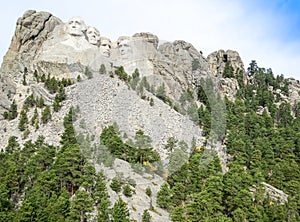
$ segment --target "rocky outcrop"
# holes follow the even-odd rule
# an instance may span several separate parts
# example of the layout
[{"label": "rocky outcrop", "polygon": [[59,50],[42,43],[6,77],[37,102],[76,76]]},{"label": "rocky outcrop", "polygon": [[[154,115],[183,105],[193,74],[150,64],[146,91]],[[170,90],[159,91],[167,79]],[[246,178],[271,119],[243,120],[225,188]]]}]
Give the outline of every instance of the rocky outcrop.
[{"label": "rocky outcrop", "polygon": [[62,23],[60,19],[47,12],[37,12],[34,10],[29,10],[24,13],[24,15],[18,19],[14,36],[13,37],[8,51],[4,57],[3,63],[1,67],[1,72],[6,73],[10,70],[19,70],[23,71],[22,66],[27,65],[36,55],[43,43],[49,36],[49,35],[57,25]]},{"label": "rocky outcrop", "polygon": [[[85,130],[99,138],[101,132],[103,128],[114,123],[118,125],[119,129],[122,133],[126,133],[128,137],[133,137],[138,130],[143,130],[145,134],[150,136],[153,141],[152,146],[164,157],[166,150],[162,149],[169,137],[174,137],[185,142],[190,146],[194,137],[197,145],[202,145],[204,141],[201,129],[194,124],[187,116],[183,116],[149,92],[145,91],[145,97],[150,99],[142,100],[135,91],[131,90],[121,81],[110,77],[106,75],[98,75],[92,79],[84,82],[73,88],[70,94],[70,99],[74,107],[79,107],[80,111],[80,118],[74,124],[80,132],[79,124],[83,119],[87,126]],[[155,103],[151,106],[149,102],[151,97]]]},{"label": "rocky outcrop", "polygon": [[2,92],[0,95],[0,114],[2,117],[2,114],[9,106],[13,97],[17,90],[17,85],[23,77],[25,67],[30,70],[31,63],[39,50],[44,41],[48,38],[49,33],[53,30],[55,26],[61,23],[61,20],[55,17],[47,12],[37,12],[34,10],[27,10],[23,16],[19,18],[16,25],[16,29],[10,45],[9,49],[4,57],[2,65],[1,64],[0,75],[1,77],[0,88]]},{"label": "rocky outcrop", "polygon": [[288,202],[288,195],[283,192],[283,191],[278,189],[267,183],[263,182],[262,183],[263,187],[264,186],[266,193],[267,196],[268,194],[270,198],[275,202],[280,204],[284,204]]},{"label": "rocky outcrop", "polygon": [[299,101],[300,103],[300,81],[298,80],[292,79],[288,79],[289,85],[289,89],[288,94],[289,92],[288,102],[289,102],[294,105],[298,103]]},{"label": "rocky outcrop", "polygon": [[235,74],[238,70],[242,70],[244,72],[245,72],[244,67],[244,65],[241,58],[238,53],[238,52],[231,50],[227,50],[226,52],[223,50],[219,50],[212,53],[207,56],[207,60],[209,64],[209,68],[210,70],[215,76],[222,77],[223,72],[225,67],[226,62],[230,62],[230,65],[233,67]]},{"label": "rocky outcrop", "polygon": [[[155,211],[148,211],[151,215],[152,220],[156,222],[167,222],[171,221],[169,217],[169,213],[162,209],[157,206],[156,201],[157,193],[164,182],[163,178],[157,175],[153,175],[145,173],[141,174],[134,172],[130,164],[122,160],[116,159],[111,169],[102,165],[96,165],[96,169],[104,172],[108,179],[111,180],[118,175],[122,175],[123,181],[126,177],[136,182],[136,186],[131,188],[136,193],[131,197],[126,197],[122,194],[118,194],[111,190],[110,186],[107,186],[110,197],[110,201],[114,204],[118,199],[120,195],[126,201],[131,217],[137,221],[142,221],[142,217],[144,209],[149,209],[151,205]],[[146,195],[146,189],[151,186],[152,196],[150,197]]]},{"label": "rocky outcrop", "polygon": [[161,55],[158,59],[154,61],[154,73],[164,78],[169,94],[175,101],[179,99],[183,89],[191,88],[194,91],[199,82],[201,78],[212,77],[208,71],[208,65],[203,56],[194,48],[192,44],[181,40],[177,40],[172,43],[168,42],[164,43],[160,45],[158,50]]},{"label": "rocky outcrop", "polygon": [[236,79],[232,78],[221,78],[220,81],[220,90],[223,96],[224,95],[225,97],[225,94],[230,101],[234,100],[238,89],[239,89],[238,81]]},{"label": "rocky outcrop", "polygon": [[[237,75],[239,75],[243,78],[242,84],[245,85],[247,84],[247,77],[246,73],[244,69],[244,65],[238,53],[238,52],[231,50],[227,50],[226,52],[223,50],[218,50],[208,55],[207,60],[209,65],[209,69],[212,74],[220,79],[220,88],[223,94],[227,96],[230,100],[234,100],[235,98],[236,93],[239,88],[239,85],[236,79],[237,79]],[[223,74],[226,64],[228,64],[232,67],[233,75],[234,78],[223,78]]]},{"label": "rocky outcrop", "polygon": [[[265,182],[262,182],[261,184],[264,190],[264,196],[270,198],[270,204],[278,204],[282,205],[287,203],[288,201],[288,195],[283,192],[282,190],[278,189],[271,185]],[[252,187],[250,190],[251,193],[254,194],[257,192],[257,188],[256,187]]]}]

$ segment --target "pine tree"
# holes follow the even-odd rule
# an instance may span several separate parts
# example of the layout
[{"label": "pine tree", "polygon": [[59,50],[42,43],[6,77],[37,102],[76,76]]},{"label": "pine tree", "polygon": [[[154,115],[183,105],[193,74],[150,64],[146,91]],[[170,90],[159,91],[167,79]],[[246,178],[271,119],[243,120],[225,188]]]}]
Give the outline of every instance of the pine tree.
[{"label": "pine tree", "polygon": [[24,68],[23,79],[23,85],[26,86],[27,85],[26,78],[27,74],[28,76],[28,71],[27,67]]},{"label": "pine tree", "polygon": [[48,123],[51,118],[51,113],[50,106],[47,105],[44,110],[43,110],[41,119],[43,124],[44,124]]},{"label": "pine tree", "polygon": [[60,103],[57,98],[56,96],[55,99],[53,103],[53,110],[56,112],[58,112],[61,107]]},{"label": "pine tree", "polygon": [[153,196],[152,195],[152,191],[150,187],[147,187],[146,190],[146,195],[149,197]]},{"label": "pine tree", "polygon": [[75,134],[75,130],[73,126],[73,115],[74,109],[72,108],[71,107],[68,113],[64,118],[64,122],[63,123],[65,130],[61,138],[61,140],[60,142],[63,146],[73,144],[77,144],[77,142]]},{"label": "pine tree", "polygon": [[9,190],[6,185],[2,182],[0,184],[0,216],[1,214],[1,213],[6,212],[11,210],[13,206],[13,204],[9,198]]},{"label": "pine tree", "polygon": [[10,136],[8,140],[8,144],[5,148],[5,151],[8,153],[12,153],[20,150],[20,146],[18,142],[17,141],[17,137],[15,136],[11,136],[11,138]]},{"label": "pine tree", "polygon": [[147,211],[149,210],[144,210],[142,217],[142,222],[151,222],[151,216],[149,212]]},{"label": "pine tree", "polygon": [[234,76],[234,70],[230,63],[230,61],[227,61],[225,64],[225,66],[222,77],[225,78],[233,78]]},{"label": "pine tree", "polygon": [[134,90],[136,90],[137,85],[140,79],[139,76],[140,76],[139,72],[140,71],[136,68],[134,72],[132,73],[132,77],[130,83],[131,88]]},{"label": "pine tree", "polygon": [[44,104],[44,100],[43,97],[40,97],[37,101],[37,107],[39,108],[43,108]]},{"label": "pine tree", "polygon": [[87,213],[91,212],[93,209],[93,202],[91,198],[88,193],[84,190],[83,190],[80,189],[75,192],[75,195],[71,202],[70,207],[70,218],[74,221],[78,221],[82,222],[86,221],[89,217],[89,216]]},{"label": "pine tree", "polygon": [[101,64],[99,71],[100,74],[106,74],[106,68],[104,64]]},{"label": "pine tree", "polygon": [[127,205],[120,197],[116,203],[115,203],[113,208],[112,209],[112,216],[113,222],[130,222],[129,216],[129,212],[127,208]]},{"label": "pine tree", "polygon": [[25,110],[22,110],[20,113],[20,119],[18,127],[20,131],[24,131],[26,128],[27,122],[28,124],[28,119],[27,114]]},{"label": "pine tree", "polygon": [[103,173],[99,173],[96,175],[95,184],[92,190],[92,196],[97,206],[98,212],[98,217],[97,215],[98,221],[99,222],[109,222],[109,207],[110,205],[109,196],[107,192],[106,183],[106,179]]},{"label": "pine tree", "polygon": [[127,197],[131,197],[133,192],[129,185],[127,184],[123,186],[123,194]]},{"label": "pine tree", "polygon": [[36,69],[34,72],[34,78],[35,78],[38,83],[40,79],[38,73]]},{"label": "pine tree", "polygon": [[158,87],[156,92],[156,96],[163,101],[166,102],[167,98],[165,87],[164,82],[162,85]]},{"label": "pine tree", "polygon": [[157,202],[158,206],[162,207],[163,208],[168,209],[171,205],[172,204],[171,201],[172,194],[170,189],[168,183],[164,183],[161,187],[158,193],[157,194]]},{"label": "pine tree", "polygon": [[51,221],[62,222],[66,221],[66,218],[68,218],[70,214],[70,207],[69,194],[66,189],[62,189],[59,197],[50,202],[49,213],[48,221]]},{"label": "pine tree", "polygon": [[17,103],[16,105],[15,100],[13,100],[13,102],[10,107],[8,118],[10,120],[14,119],[16,118],[18,114],[17,109]]},{"label": "pine tree", "polygon": [[86,78],[91,79],[93,77],[93,73],[90,71],[89,67],[86,67],[85,69],[85,73],[84,74],[88,77]]},{"label": "pine tree", "polygon": [[110,185],[111,189],[117,193],[121,191],[122,182],[116,177],[114,178],[113,179]]}]

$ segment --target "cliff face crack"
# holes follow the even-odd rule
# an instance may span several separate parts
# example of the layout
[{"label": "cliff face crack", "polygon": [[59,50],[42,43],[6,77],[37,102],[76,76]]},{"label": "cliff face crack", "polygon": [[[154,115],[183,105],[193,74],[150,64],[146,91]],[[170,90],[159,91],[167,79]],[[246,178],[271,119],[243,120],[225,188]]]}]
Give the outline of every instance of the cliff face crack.
[{"label": "cliff face crack", "polygon": [[[36,18],[32,21],[31,26],[35,23],[36,23],[36,26],[34,27],[29,27],[27,28],[34,29],[27,34],[29,36],[26,38],[22,39],[22,41],[19,47],[18,51],[20,51],[20,49],[22,45],[26,45],[29,42],[33,42],[34,45],[35,43],[35,39],[45,30],[46,24],[50,19],[52,16],[50,13],[42,22],[42,23],[36,20],[37,16],[34,17]],[[47,32],[49,31],[47,30],[46,30]]]}]

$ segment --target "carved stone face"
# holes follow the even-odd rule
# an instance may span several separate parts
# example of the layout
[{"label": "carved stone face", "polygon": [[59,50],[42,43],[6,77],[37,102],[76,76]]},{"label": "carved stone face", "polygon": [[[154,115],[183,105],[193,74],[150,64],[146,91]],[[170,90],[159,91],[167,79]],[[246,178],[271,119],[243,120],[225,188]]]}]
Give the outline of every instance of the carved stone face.
[{"label": "carved stone face", "polygon": [[122,40],[118,43],[118,48],[121,55],[125,55],[131,52],[131,48],[129,44],[129,41],[126,39]]},{"label": "carved stone face", "polygon": [[102,39],[100,43],[100,51],[104,56],[108,57],[110,56],[111,42],[109,39]]},{"label": "carved stone face", "polygon": [[67,22],[66,27],[66,32],[71,35],[74,36],[83,36],[84,34],[85,29],[86,31],[86,26],[84,22],[81,18],[77,17],[73,17]]},{"label": "carved stone face", "polygon": [[89,43],[93,44],[94,45],[98,45],[98,43],[100,39],[100,33],[96,28],[92,27],[88,27],[86,33]]}]

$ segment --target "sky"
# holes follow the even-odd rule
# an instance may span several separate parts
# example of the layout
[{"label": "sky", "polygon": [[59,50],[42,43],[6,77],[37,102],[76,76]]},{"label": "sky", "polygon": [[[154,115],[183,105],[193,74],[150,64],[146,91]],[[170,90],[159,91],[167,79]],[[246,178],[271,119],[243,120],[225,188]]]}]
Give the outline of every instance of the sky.
[{"label": "sky", "polygon": [[184,40],[191,43],[197,50],[202,51],[204,56],[220,49],[226,50],[228,49],[235,50],[240,54],[246,69],[252,60],[256,60],[259,67],[269,68],[273,70],[274,75],[282,75],[300,80],[300,0],[201,0],[115,0],[98,1],[94,0],[75,1],[71,0],[59,0],[44,1],[30,0],[26,1],[20,0],[11,0],[1,5],[0,12],[1,16],[0,23],[1,27],[0,38],[0,62],[8,49],[16,27],[17,19],[23,15],[26,10],[47,11],[65,22],[73,16],[81,16],[87,25],[93,26],[100,30],[102,36],[108,37],[114,42],[119,36],[126,35],[130,36],[138,32],[150,32],[158,36],[160,40],[165,41]]}]

